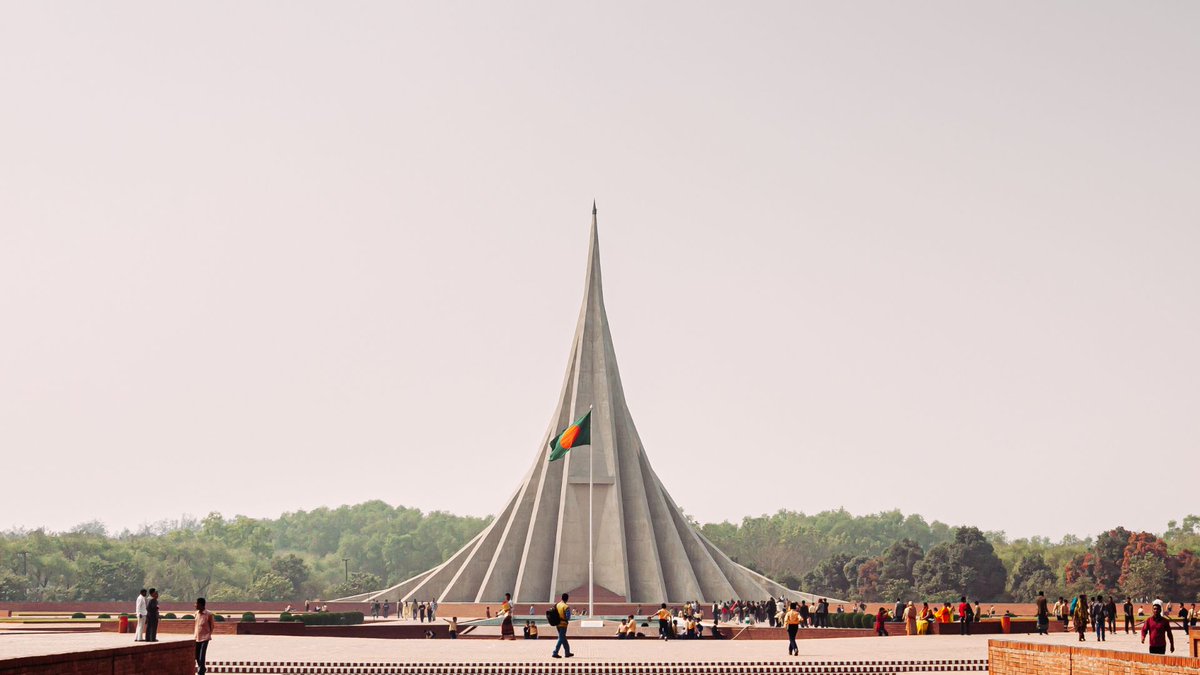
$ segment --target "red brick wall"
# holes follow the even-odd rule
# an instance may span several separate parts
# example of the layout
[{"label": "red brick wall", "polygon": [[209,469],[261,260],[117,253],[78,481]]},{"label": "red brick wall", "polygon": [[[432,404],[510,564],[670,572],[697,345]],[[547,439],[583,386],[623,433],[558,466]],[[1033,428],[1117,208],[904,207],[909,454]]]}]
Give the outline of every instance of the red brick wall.
[{"label": "red brick wall", "polygon": [[[991,640],[989,644],[989,674],[994,675],[1106,675],[1120,672],[1124,675],[1200,675],[1200,661],[1186,656],[1165,656],[1066,646]],[[1186,654],[1186,647],[1178,643],[1176,654]]]},{"label": "red brick wall", "polygon": [[193,642],[188,641],[144,645],[62,654],[17,658],[0,661],[0,675],[135,675],[149,673],[157,675],[192,675],[195,670]]}]

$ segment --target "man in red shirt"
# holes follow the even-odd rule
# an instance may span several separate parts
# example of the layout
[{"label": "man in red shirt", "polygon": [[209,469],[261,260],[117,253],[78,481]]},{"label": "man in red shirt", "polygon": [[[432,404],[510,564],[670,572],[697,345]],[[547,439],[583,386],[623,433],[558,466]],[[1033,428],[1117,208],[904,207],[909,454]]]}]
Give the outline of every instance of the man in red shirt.
[{"label": "man in red shirt", "polygon": [[1165,654],[1168,640],[1170,644],[1170,651],[1174,653],[1174,642],[1169,620],[1162,615],[1162,605],[1157,602],[1153,605],[1153,614],[1144,622],[1140,641],[1145,645],[1147,634],[1150,636],[1149,653],[1154,654]]},{"label": "man in red shirt", "polygon": [[960,634],[965,635],[970,635],[970,628],[971,614],[972,610],[965,596],[961,596],[958,610],[960,626]]}]

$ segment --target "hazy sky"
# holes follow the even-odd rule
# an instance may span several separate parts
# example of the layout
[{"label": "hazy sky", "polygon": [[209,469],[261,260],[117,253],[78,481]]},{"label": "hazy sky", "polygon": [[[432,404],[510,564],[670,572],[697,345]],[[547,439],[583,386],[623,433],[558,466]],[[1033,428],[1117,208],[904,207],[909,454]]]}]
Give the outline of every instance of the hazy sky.
[{"label": "hazy sky", "polygon": [[598,199],[606,300],[628,401],[654,467],[682,509],[704,522],[789,509],[901,510],[1020,535],[1092,534],[1115,525],[1158,530],[1192,510],[1200,459],[1200,39],[1198,2],[602,2],[6,2],[0,6],[0,526],[65,528],[96,517],[115,528],[210,511],[258,516],[370,499],[481,516],[498,510],[532,463],[558,394],[582,294],[591,203]]}]

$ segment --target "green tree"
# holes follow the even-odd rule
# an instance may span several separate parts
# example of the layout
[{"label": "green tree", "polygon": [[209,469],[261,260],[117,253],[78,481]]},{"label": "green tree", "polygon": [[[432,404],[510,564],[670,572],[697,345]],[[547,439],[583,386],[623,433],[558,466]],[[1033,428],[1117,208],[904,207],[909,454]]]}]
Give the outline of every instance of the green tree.
[{"label": "green tree", "polygon": [[1039,591],[1044,591],[1049,598],[1054,595],[1057,584],[1057,579],[1053,571],[1045,561],[1042,554],[1037,552],[1029,554],[1022,558],[1013,571],[1010,589],[1010,594],[1013,600],[1024,602],[1031,602],[1035,600]]},{"label": "green tree", "polygon": [[337,597],[344,597],[377,590],[382,590],[382,584],[380,578],[372,574],[361,572],[356,572],[351,574],[349,580],[336,585],[331,590],[331,594]]},{"label": "green tree", "polygon": [[280,576],[288,579],[291,585],[291,592],[295,594],[299,593],[303,584],[309,579],[310,571],[304,560],[295,554],[287,554],[286,556],[276,557],[271,560],[271,570]]},{"label": "green tree", "polygon": [[130,559],[106,560],[95,557],[90,557],[79,562],[74,591],[76,599],[84,601],[98,601],[127,600],[136,596],[140,590],[144,575],[143,570]]},{"label": "green tree", "polygon": [[249,594],[254,598],[261,601],[274,601],[290,599],[293,592],[292,582],[286,577],[272,571],[266,571],[255,578],[250,587]]},{"label": "green tree", "polygon": [[1165,595],[1171,584],[1170,573],[1162,558],[1152,555],[1144,555],[1136,557],[1129,561],[1123,576],[1122,587],[1128,595],[1142,601],[1161,595]]}]

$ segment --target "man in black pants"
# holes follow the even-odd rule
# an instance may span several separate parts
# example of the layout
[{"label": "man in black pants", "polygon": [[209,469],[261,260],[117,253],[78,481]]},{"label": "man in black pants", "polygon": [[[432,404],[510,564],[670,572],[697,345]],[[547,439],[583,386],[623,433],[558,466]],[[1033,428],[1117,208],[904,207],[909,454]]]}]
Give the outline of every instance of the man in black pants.
[{"label": "man in black pants", "polygon": [[157,642],[157,630],[159,622],[159,604],[158,600],[159,594],[155,588],[151,588],[149,591],[150,598],[147,604],[146,631],[146,642]]},{"label": "man in black pants", "polygon": [[1116,606],[1114,598],[1110,595],[1106,604],[1105,605],[1105,612],[1108,623],[1108,631],[1110,634],[1116,632]]},{"label": "man in black pants", "polygon": [[973,618],[972,613],[973,611],[965,596],[960,597],[960,603],[958,608],[959,612],[960,632],[961,635],[970,635],[970,624]]},{"label": "man in black pants", "polygon": [[1127,599],[1123,606],[1124,616],[1124,629],[1125,633],[1136,632],[1136,625],[1134,619],[1134,607],[1130,597],[1127,597]]}]

